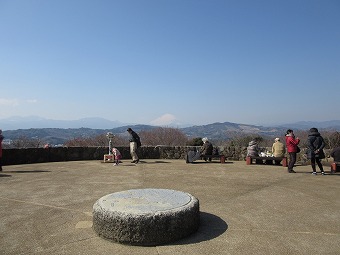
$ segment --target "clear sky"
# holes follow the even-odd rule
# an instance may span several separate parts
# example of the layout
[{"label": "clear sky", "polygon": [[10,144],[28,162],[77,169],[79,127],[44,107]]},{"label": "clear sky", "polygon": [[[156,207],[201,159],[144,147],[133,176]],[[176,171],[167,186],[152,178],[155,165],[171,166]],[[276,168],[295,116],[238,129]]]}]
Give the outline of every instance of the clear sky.
[{"label": "clear sky", "polygon": [[16,116],[38,116],[50,119],[69,120],[91,117],[101,117],[126,123],[165,125],[172,123],[200,125],[226,121],[247,124],[274,124],[289,123],[301,120],[318,121],[340,119],[340,0],[334,0],[21,0],[0,0],[0,119]]}]

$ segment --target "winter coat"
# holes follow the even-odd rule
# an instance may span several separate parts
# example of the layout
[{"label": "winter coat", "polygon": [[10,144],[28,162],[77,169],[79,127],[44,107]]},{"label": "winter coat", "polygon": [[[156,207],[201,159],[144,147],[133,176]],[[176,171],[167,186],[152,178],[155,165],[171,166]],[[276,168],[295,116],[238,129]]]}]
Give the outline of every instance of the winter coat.
[{"label": "winter coat", "polygon": [[206,141],[203,145],[201,149],[200,148],[200,153],[203,155],[212,155],[213,151],[213,145],[208,141]]},{"label": "winter coat", "polygon": [[136,132],[132,131],[130,133],[130,137],[129,142],[135,142],[137,143],[137,147],[140,147],[141,145],[140,137],[139,136]]},{"label": "winter coat", "polygon": [[[313,131],[309,133],[307,143],[307,152],[306,150],[307,158],[309,159],[313,158],[317,158],[321,159],[325,158],[325,155],[323,149],[325,147],[325,143],[323,138],[320,134],[320,133],[316,131]],[[320,152],[315,152],[318,150]]]},{"label": "winter coat", "polygon": [[286,140],[286,145],[288,154],[289,153],[293,152],[297,152],[297,145],[299,144],[300,140],[301,139],[295,139],[295,136],[290,134],[287,134],[285,138]]},{"label": "winter coat", "polygon": [[258,144],[254,141],[250,141],[252,142],[249,142],[247,149],[247,156],[259,156],[259,149]]},{"label": "winter coat", "polygon": [[116,160],[120,160],[122,157],[122,156],[119,150],[115,148],[113,148],[112,151],[114,156]]},{"label": "winter coat", "polygon": [[335,162],[340,162],[340,147],[337,147],[332,150],[330,155],[332,156],[330,157],[333,157]]},{"label": "winter coat", "polygon": [[285,146],[282,142],[278,141],[274,143],[272,147],[272,150],[274,157],[284,157],[285,153]]},{"label": "winter coat", "polygon": [[4,138],[3,135],[0,134],[0,159],[2,156],[2,142]]}]

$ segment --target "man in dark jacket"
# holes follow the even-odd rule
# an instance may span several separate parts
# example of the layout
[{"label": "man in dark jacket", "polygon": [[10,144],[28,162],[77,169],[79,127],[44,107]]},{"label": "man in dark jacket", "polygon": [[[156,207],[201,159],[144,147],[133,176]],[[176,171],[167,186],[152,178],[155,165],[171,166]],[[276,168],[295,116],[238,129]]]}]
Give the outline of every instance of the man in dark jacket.
[{"label": "man in dark jacket", "polygon": [[325,143],[323,138],[319,133],[317,128],[311,128],[309,131],[307,143],[307,158],[311,160],[311,164],[313,172],[312,174],[314,175],[318,174],[316,172],[316,164],[317,164],[320,170],[322,175],[325,175],[321,161],[321,159],[325,158],[325,155],[323,149],[325,147]]},{"label": "man in dark jacket", "polygon": [[130,163],[135,163],[136,165],[139,161],[139,160],[138,156],[136,152],[137,148],[141,146],[140,138],[136,132],[135,132],[130,128],[128,128],[127,131],[129,132],[130,136],[129,143],[130,141],[130,153],[132,158],[132,162]]}]

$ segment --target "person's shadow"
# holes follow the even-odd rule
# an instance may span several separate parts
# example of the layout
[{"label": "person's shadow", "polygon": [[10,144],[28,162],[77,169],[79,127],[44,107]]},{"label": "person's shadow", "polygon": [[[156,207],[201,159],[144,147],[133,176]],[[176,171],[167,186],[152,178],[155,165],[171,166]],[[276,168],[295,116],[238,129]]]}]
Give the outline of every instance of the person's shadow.
[{"label": "person's shadow", "polygon": [[6,171],[6,173],[25,173],[23,174],[28,173],[39,173],[48,172],[52,172],[48,170],[12,170],[10,171]]},{"label": "person's shadow", "polygon": [[7,175],[7,174],[0,173],[0,177],[11,177],[11,175]]},{"label": "person's shadow", "polygon": [[197,231],[189,236],[166,245],[183,245],[204,242],[202,241],[207,241],[215,238],[221,235],[225,232],[227,231],[228,227],[227,223],[224,220],[217,216],[209,213],[204,212],[200,212],[200,225]]}]

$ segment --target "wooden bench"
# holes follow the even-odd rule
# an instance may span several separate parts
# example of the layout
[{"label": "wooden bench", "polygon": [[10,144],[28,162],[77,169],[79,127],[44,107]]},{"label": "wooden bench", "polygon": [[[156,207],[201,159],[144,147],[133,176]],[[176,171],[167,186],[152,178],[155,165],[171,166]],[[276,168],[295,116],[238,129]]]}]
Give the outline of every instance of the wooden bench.
[{"label": "wooden bench", "polygon": [[201,155],[201,159],[205,158],[209,159],[207,158],[218,158],[220,159],[220,163],[225,163],[225,155]]},{"label": "wooden bench", "polygon": [[331,165],[331,173],[337,173],[335,172],[340,171],[336,168],[340,168],[340,162],[333,162]]},{"label": "wooden bench", "polygon": [[246,164],[249,165],[253,163],[253,159],[258,160],[262,160],[274,162],[272,161],[281,161],[283,167],[287,167],[288,166],[287,161],[287,157],[269,157],[253,156],[247,156],[246,159]]}]

